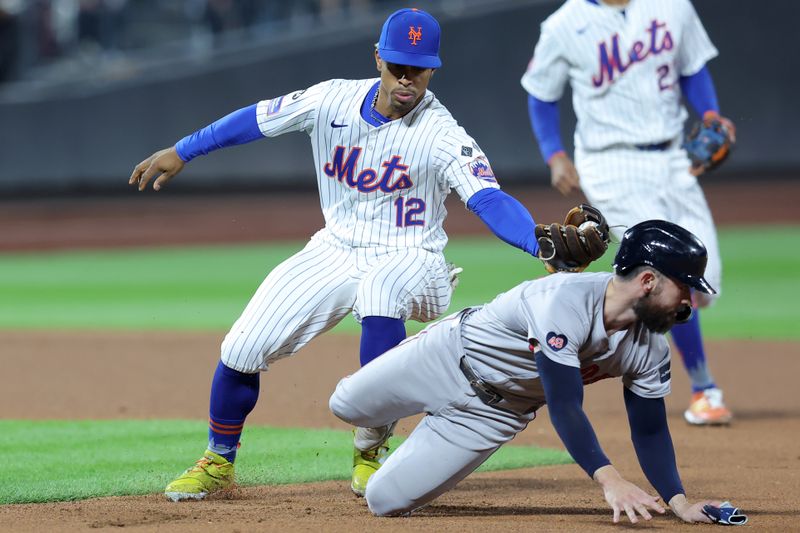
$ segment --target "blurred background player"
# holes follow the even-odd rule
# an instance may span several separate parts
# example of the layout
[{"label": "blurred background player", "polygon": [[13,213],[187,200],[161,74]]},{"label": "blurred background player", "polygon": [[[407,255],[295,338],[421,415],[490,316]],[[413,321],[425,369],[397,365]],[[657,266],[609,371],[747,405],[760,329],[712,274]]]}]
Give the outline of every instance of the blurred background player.
[{"label": "blurred background player", "polygon": [[[706,62],[718,55],[689,0],[662,2],[658,0],[569,0],[542,23],[541,34],[530,63],[521,81],[527,92],[531,122],[543,157],[550,167],[552,185],[565,195],[581,189],[590,202],[604,213],[616,235],[644,219],[663,218],[687,228],[705,242],[709,255],[707,276],[712,285],[720,287],[721,263],[714,221],[696,177],[704,169],[692,166],[681,143],[687,112],[680,101],[682,95],[702,118],[720,116],[716,94]],[[727,424],[732,417],[708,367],[697,312],[690,322],[673,327],[672,339],[680,352],[691,381],[693,396],[684,418],[693,425]],[[577,123],[575,135],[575,165],[565,153],[560,136],[558,103],[568,82],[571,86]],[[694,292],[693,305],[701,307],[711,304],[716,296]],[[722,118],[731,133],[735,135],[731,122]]]},{"label": "blurred background player", "polygon": [[[434,71],[442,65],[439,56],[440,29],[437,21],[426,12],[405,8],[390,15],[383,26],[374,56],[380,79],[332,80],[240,109],[147,158],[136,166],[128,182],[143,191],[151,180],[158,191],[192,159],[217,149],[296,131],[304,131],[311,139],[325,227],[315,234],[305,248],[271,271],[222,342],[222,354],[211,387],[208,450],[198,462],[166,487],[165,494],[172,500],[200,499],[233,483],[235,458],[246,417],[255,406],[259,393],[259,373],[267,370],[272,362],[291,355],[352,312],[361,325],[360,361],[363,366],[405,338],[405,320],[431,321],[447,310],[452,293],[453,273],[442,252],[448,240],[442,226],[447,212],[443,203],[451,188],[503,240],[537,257],[534,220],[524,206],[500,190],[486,155],[427,88]],[[387,450],[381,445],[394,426],[359,429],[355,432],[352,490],[362,496],[368,479],[378,468]]]}]

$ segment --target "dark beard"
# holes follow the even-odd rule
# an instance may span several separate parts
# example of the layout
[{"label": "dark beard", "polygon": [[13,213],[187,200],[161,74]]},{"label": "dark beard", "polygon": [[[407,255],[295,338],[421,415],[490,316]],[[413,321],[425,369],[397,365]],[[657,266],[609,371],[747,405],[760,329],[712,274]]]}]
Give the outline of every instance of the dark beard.
[{"label": "dark beard", "polygon": [[676,323],[676,314],[669,312],[663,308],[659,308],[653,305],[648,297],[648,295],[639,299],[634,305],[633,308],[638,320],[642,322],[645,327],[652,332],[664,334],[668,332]]}]

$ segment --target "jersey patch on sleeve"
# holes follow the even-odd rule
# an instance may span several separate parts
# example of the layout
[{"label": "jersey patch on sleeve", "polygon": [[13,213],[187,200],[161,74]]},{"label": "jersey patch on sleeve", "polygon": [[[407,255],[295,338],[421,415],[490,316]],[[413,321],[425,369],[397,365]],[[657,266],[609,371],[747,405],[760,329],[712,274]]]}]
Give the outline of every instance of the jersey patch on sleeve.
[{"label": "jersey patch on sleeve", "polygon": [[547,345],[554,351],[558,352],[566,346],[568,342],[568,340],[566,336],[562,334],[557,334],[551,331],[547,333],[546,340]]},{"label": "jersey patch on sleeve", "polygon": [[487,158],[483,156],[479,156],[468,163],[468,167],[471,174],[477,178],[490,182],[495,183],[497,182],[496,178]]},{"label": "jersey patch on sleeve", "polygon": [[669,360],[659,368],[659,379],[661,384],[668,382],[671,378],[671,363]]},{"label": "jersey patch on sleeve", "polygon": [[270,100],[266,103],[266,107],[267,111],[266,112],[267,116],[273,115],[280,111],[282,104],[283,100],[283,96]]},{"label": "jersey patch on sleeve", "polygon": [[472,157],[473,151],[471,147],[466,146],[462,146],[461,149],[461,155],[464,156],[468,157]]}]

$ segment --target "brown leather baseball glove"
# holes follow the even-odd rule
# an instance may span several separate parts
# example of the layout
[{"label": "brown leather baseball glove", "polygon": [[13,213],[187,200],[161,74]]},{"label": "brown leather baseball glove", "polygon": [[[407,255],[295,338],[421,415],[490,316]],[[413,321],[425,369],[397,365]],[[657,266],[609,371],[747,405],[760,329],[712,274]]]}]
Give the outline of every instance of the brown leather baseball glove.
[{"label": "brown leather baseball glove", "polygon": [[535,229],[535,235],[539,244],[539,257],[543,261],[548,272],[581,272],[593,261],[601,257],[607,249],[610,241],[609,227],[605,218],[599,210],[587,204],[572,208],[567,214],[563,224],[553,223],[548,225],[538,224]]}]

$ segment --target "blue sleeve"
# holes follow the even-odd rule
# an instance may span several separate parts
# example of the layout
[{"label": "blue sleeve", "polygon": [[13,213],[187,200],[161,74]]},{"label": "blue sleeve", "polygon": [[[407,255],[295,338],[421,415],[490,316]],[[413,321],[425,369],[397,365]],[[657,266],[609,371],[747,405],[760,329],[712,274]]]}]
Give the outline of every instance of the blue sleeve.
[{"label": "blue sleeve", "polygon": [[698,72],[690,76],[681,76],[679,82],[683,95],[690,104],[698,116],[702,117],[707,111],[713,111],[719,113],[719,107],[716,93],[711,76],[708,70],[707,66],[703,66]]},{"label": "blue sleeve", "polygon": [[248,143],[263,137],[257,122],[256,113],[257,104],[252,105],[238,110],[183,138],[175,145],[177,153],[182,160],[187,162],[200,155],[205,155],[214,150],[224,147]]},{"label": "blue sleeve", "polygon": [[553,155],[564,150],[560,133],[560,123],[558,106],[558,102],[546,102],[538,99],[531,95],[528,95],[528,105],[529,115],[533,131],[539,145],[540,151],[545,162],[549,162]]},{"label": "blue sleeve", "polygon": [[684,494],[684,490],[678,473],[672,440],[669,432],[664,402],[663,398],[651,399],[640,397],[626,388],[623,393],[631,431],[631,438],[641,466],[648,480],[667,504],[675,494]]},{"label": "blue sleeve", "polygon": [[477,215],[489,228],[500,239],[538,258],[539,247],[535,235],[535,222],[528,210],[517,200],[499,189],[487,188],[477,192],[470,197],[466,206]]},{"label": "blue sleeve", "polygon": [[551,360],[540,351],[535,356],[540,379],[543,386],[550,419],[567,450],[576,462],[592,477],[596,470],[604,466],[611,464],[601,448],[594,431],[582,408],[583,394],[583,384],[579,369],[558,363]]}]

